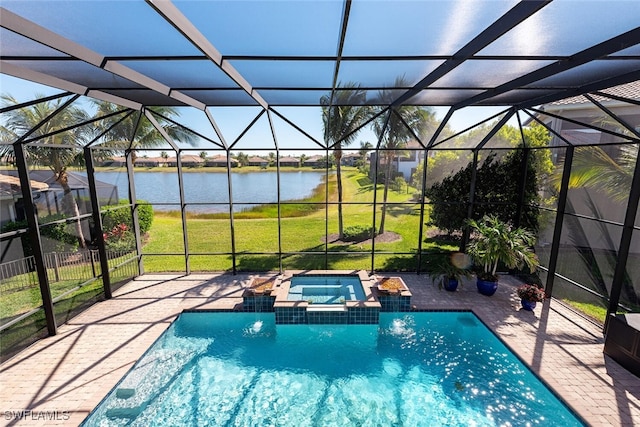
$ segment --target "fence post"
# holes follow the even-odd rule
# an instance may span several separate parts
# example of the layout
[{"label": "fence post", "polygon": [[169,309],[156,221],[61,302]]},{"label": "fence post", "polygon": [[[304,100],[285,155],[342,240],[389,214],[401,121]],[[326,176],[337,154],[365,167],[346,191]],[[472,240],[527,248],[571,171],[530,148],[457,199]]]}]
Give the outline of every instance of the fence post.
[{"label": "fence post", "polygon": [[94,253],[96,251],[90,250],[89,253],[90,263],[91,261],[92,274],[95,279],[96,276],[96,270],[95,266]]},{"label": "fence post", "polygon": [[59,253],[55,252],[53,254],[53,266],[55,277],[55,282],[59,282],[60,280],[59,265],[59,261],[58,254]]}]

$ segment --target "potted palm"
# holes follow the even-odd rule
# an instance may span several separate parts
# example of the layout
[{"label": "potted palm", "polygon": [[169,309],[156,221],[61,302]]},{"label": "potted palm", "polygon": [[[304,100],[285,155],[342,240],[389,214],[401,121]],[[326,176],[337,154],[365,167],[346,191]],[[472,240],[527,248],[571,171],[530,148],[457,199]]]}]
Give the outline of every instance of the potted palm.
[{"label": "potted palm", "polygon": [[525,265],[533,273],[539,264],[538,258],[532,249],[536,237],[530,232],[522,228],[516,228],[494,216],[487,215],[477,221],[471,219],[469,223],[473,232],[473,239],[467,247],[467,252],[472,258],[475,265],[481,269],[477,274],[477,282],[478,292],[484,295],[491,296],[496,292],[498,284],[497,266],[500,262],[510,269],[516,268],[521,270]]},{"label": "potted palm", "polygon": [[438,284],[439,289],[443,288],[448,291],[452,292],[456,291],[459,284],[463,278],[468,278],[471,276],[471,272],[467,267],[467,263],[463,262],[457,262],[464,260],[465,255],[460,253],[455,253],[448,257],[443,258],[440,262],[435,264],[432,268],[429,274],[434,284]]}]

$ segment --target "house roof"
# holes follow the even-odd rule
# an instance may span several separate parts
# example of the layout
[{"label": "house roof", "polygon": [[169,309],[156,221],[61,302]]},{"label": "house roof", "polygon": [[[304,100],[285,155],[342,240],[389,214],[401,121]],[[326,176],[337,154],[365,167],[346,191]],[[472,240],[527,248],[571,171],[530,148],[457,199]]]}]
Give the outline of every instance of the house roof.
[{"label": "house roof", "polygon": [[[181,162],[184,163],[202,163],[206,160],[204,160],[200,157],[196,155],[181,155]],[[176,157],[171,157],[166,161],[171,162],[175,162],[177,161]]]},{"label": "house roof", "polygon": [[[612,100],[612,98],[608,96],[620,97],[633,100],[640,100],[640,80],[623,85],[621,85],[602,90],[600,95],[599,93],[593,94],[593,98],[597,101],[602,102],[607,102]],[[592,104],[585,96],[580,95],[556,101],[549,104],[551,106],[575,105],[578,104]],[[640,73],[640,68],[637,72]]]},{"label": "house roof", "polygon": [[299,162],[299,159],[295,157],[287,156],[289,157],[282,157],[278,160],[282,163],[283,162]]},{"label": "house roof", "polygon": [[[44,191],[48,189],[53,189],[55,188],[60,189],[60,185],[56,182],[54,174],[49,170],[29,170],[29,175],[33,182],[39,183],[48,187],[46,188],[42,188],[38,191]],[[68,184],[71,189],[85,189],[89,188],[88,182],[86,176],[73,172],[67,171]],[[97,180],[95,180],[96,186],[97,189],[106,188],[113,188],[114,185]],[[17,178],[18,172],[14,170],[10,170],[8,171],[3,171],[3,176],[9,176]]]},{"label": "house roof", "polygon": [[[21,186],[19,178],[16,176],[6,175],[4,171],[0,176],[0,197],[12,196],[16,194],[21,194]],[[30,180],[30,184],[33,191],[44,191],[48,189],[49,185],[45,183],[34,180]]]}]

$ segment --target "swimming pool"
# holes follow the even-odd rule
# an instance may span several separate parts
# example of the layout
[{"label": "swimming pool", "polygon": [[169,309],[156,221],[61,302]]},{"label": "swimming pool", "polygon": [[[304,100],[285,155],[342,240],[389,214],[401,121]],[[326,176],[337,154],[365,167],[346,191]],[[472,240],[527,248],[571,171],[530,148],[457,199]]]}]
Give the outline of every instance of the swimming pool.
[{"label": "swimming pool", "polygon": [[380,325],[276,325],[273,313],[201,313],[182,313],[82,424],[86,426],[220,425],[348,426],[363,425],[448,426],[543,425],[582,426],[581,422],[470,312],[380,313]]},{"label": "swimming pool", "polygon": [[309,275],[308,274],[291,276],[291,283],[287,297],[287,301],[306,301],[318,304],[338,304],[350,301],[364,300],[366,299],[360,278],[356,275]]}]

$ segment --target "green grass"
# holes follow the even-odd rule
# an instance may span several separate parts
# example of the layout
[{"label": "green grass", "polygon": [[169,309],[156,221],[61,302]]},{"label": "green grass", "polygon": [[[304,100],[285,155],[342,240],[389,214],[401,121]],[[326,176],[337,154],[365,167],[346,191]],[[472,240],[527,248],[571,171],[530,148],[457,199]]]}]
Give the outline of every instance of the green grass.
[{"label": "green grass", "polygon": [[562,301],[571,306],[575,308],[587,316],[597,321],[603,325],[606,319],[607,311],[606,307],[601,306],[594,304],[586,303],[568,299],[562,299]]},{"label": "green grass", "polygon": [[[281,248],[283,252],[305,252],[286,256],[283,262],[284,268],[292,269],[307,268],[311,266],[324,266],[325,254],[325,236],[338,233],[338,206],[330,203],[328,213],[324,204],[327,189],[321,184],[308,199],[281,205]],[[278,236],[277,205],[265,205],[234,215],[235,250],[238,256],[238,268],[245,271],[278,270],[278,256],[261,254],[278,252],[279,247]],[[195,260],[191,270],[202,271],[222,271],[231,269],[231,255],[213,255],[231,252],[231,232],[228,214],[190,215],[187,220],[187,235],[190,253],[212,255],[192,255],[190,261]],[[410,252],[410,255],[381,256],[380,261],[376,261],[376,268],[391,268],[403,259],[401,269],[415,269],[415,253],[418,247],[418,230],[420,225],[419,206],[411,201],[411,194],[406,191],[401,192],[389,191],[385,230],[396,233],[401,237],[398,241],[387,243],[375,243],[376,252]],[[379,184],[376,195],[369,179],[354,168],[345,168],[343,175],[343,199],[347,203],[343,205],[344,226],[372,224],[373,218],[373,200],[380,204],[383,198],[383,186]],[[183,232],[179,213],[156,212],[154,222],[143,250],[143,254],[179,254],[184,251]],[[145,272],[185,271],[184,256],[149,256],[144,257]],[[330,268],[350,268],[355,265],[366,270],[371,267],[370,255],[355,254],[330,257]],[[330,252],[371,252],[372,243],[329,243],[326,250]],[[451,244],[442,245],[436,240],[425,242],[425,248],[433,251],[456,250]],[[335,175],[331,175],[329,183],[329,203],[337,201]],[[376,213],[376,229],[381,219],[381,208],[379,204]]]}]

